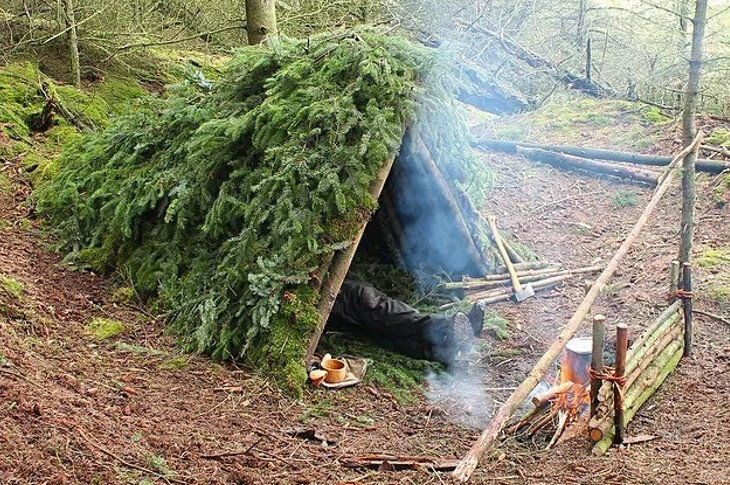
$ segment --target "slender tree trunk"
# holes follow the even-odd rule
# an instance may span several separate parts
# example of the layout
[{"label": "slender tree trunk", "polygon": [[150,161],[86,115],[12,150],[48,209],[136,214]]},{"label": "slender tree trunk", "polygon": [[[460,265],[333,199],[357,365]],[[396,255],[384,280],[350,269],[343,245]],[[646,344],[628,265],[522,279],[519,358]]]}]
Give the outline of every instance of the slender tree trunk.
[{"label": "slender tree trunk", "polygon": [[577,20],[576,44],[581,50],[586,45],[587,25],[586,27],[587,4],[587,0],[579,0]]},{"label": "slender tree trunk", "polygon": [[[685,147],[690,145],[695,137],[697,129],[695,118],[697,107],[697,101],[702,62],[703,43],[705,30],[707,7],[707,0],[697,0],[692,38],[692,45],[689,66],[689,77],[684,100],[683,123],[683,139]],[[685,156],[683,161],[682,184],[683,201],[682,206],[681,235],[682,235],[679,256],[680,263],[689,262],[692,248],[693,226],[696,199],[695,188],[695,168],[698,150],[694,150]]]},{"label": "slender tree trunk", "polygon": [[78,38],[74,11],[73,0],[64,0],[64,15],[66,26],[68,29],[68,37],[71,65],[71,70],[72,82],[77,88],[81,88],[81,82],[80,65],[78,43]]},{"label": "slender tree trunk", "polygon": [[245,4],[246,12],[246,19],[248,40],[250,45],[254,45],[259,44],[277,32],[277,28],[275,8],[275,0],[246,0]]}]

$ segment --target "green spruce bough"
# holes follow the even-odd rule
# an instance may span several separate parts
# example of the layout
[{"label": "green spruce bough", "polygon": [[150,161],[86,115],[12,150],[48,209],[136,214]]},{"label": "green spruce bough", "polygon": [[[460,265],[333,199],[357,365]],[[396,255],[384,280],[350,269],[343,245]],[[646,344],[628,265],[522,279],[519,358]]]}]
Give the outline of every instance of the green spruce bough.
[{"label": "green spruce bough", "polygon": [[378,205],[368,191],[376,173],[400,145],[403,127],[417,123],[443,172],[453,179],[453,186],[479,203],[484,171],[476,167],[469,148],[467,130],[451,94],[455,84],[435,52],[396,37],[365,31],[316,37],[308,41],[282,40],[268,47],[246,47],[237,52],[221,82],[212,85],[192,82],[175,87],[172,95],[164,100],[151,99],[136,113],[118,118],[104,131],[90,135],[60,159],[56,175],[37,190],[39,208],[48,215],[70,253],[97,270],[119,269],[130,275],[140,294],[159,295],[169,311],[170,325],[186,348],[222,359],[239,359],[281,376],[281,384],[295,392],[306,379],[303,361],[307,340],[317,323],[318,276],[332,252],[347,247],[360,226]]}]

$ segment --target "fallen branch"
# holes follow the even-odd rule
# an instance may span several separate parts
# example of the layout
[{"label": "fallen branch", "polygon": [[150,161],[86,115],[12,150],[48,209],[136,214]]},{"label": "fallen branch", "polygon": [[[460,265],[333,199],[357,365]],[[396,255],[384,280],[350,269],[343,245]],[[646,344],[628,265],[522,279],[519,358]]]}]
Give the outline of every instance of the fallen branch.
[{"label": "fallen branch", "polygon": [[693,309],[692,312],[696,314],[704,316],[718,321],[723,323],[727,325],[730,325],[730,319],[724,317],[720,315],[715,314],[699,310]]},{"label": "fallen branch", "polygon": [[[513,292],[511,288],[504,288],[506,289],[494,290],[490,290],[483,292],[467,295],[467,298],[471,301],[479,301],[486,305],[508,300],[512,297]],[[573,277],[572,273],[565,275],[548,278],[531,283],[533,289],[538,290],[545,289],[559,284]]]},{"label": "fallen branch", "polygon": [[[495,150],[515,154],[518,147],[533,148],[562,153],[590,159],[632,163],[640,165],[659,166],[668,166],[675,157],[651,155],[586,147],[577,147],[561,145],[542,144],[527,142],[521,142],[487,139],[480,139],[473,144],[474,148],[485,151]],[[696,170],[717,174],[730,169],[730,162],[726,162],[708,159],[697,159]]]},{"label": "fallen branch", "polygon": [[718,147],[705,145],[701,145],[701,150],[703,151],[721,154],[723,156],[727,158],[730,158],[730,150],[729,150],[722,146]]},{"label": "fallen branch", "polygon": [[206,459],[220,459],[226,457],[239,456],[247,454],[260,442],[263,440],[263,437],[259,437],[259,439],[255,441],[250,445],[243,450],[239,451],[230,451],[222,452],[211,454],[200,455],[201,458]]},{"label": "fallen branch", "polygon": [[79,433],[86,443],[115,460],[125,467],[137,470],[157,477],[169,483],[172,482],[182,484],[187,484],[184,481],[170,477],[150,469],[129,462],[105,448],[89,439],[82,429],[78,428],[74,429]]},{"label": "fallen branch", "polygon": [[412,470],[427,469],[437,471],[451,471],[455,469],[458,463],[457,459],[436,459],[420,457],[403,456],[399,456],[383,454],[376,454],[363,456],[342,458],[341,461],[344,466],[352,468],[368,468],[383,471]]},{"label": "fallen branch", "polygon": [[494,416],[491,422],[466,454],[454,472],[454,477],[461,481],[467,481],[484,455],[493,445],[499,434],[514,412],[539,382],[546,371],[571,338],[575,335],[596,299],[614,274],[619,264],[625,256],[670,186],[676,175],[678,169],[674,168],[655,192],[631,231],[596,281],[590,288],[583,300],[558,337],[537,362],[526,378],[502,405]]},{"label": "fallen branch", "polygon": [[533,160],[548,164],[555,167],[573,170],[578,170],[591,173],[597,173],[635,180],[653,186],[657,184],[657,180],[660,174],[654,172],[637,169],[627,166],[603,162],[599,162],[588,159],[546,150],[534,148],[525,148],[518,146],[517,153]]}]

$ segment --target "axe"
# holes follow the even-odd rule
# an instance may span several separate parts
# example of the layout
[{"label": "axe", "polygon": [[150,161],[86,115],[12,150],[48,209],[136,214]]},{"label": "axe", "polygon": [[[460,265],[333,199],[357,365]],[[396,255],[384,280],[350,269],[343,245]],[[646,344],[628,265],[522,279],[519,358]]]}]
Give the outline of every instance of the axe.
[{"label": "axe", "polygon": [[514,294],[515,300],[519,303],[536,295],[530,283],[523,287],[520,283],[517,277],[516,272],[507,252],[497,228],[496,222],[496,218],[493,214],[487,218],[493,235],[493,238],[499,250],[501,256],[508,271],[514,290]]}]

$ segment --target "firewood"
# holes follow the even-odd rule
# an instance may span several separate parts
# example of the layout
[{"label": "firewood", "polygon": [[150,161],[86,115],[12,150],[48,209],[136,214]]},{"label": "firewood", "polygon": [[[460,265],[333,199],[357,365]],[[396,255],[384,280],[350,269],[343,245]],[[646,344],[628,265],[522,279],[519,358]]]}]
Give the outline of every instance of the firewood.
[{"label": "firewood", "polygon": [[642,346],[646,339],[650,338],[657,330],[661,326],[681,308],[681,302],[674,302],[662,312],[632,344],[628,353],[628,359],[630,363],[638,349]]},{"label": "firewood", "polygon": [[[602,372],[604,365],[604,355],[605,335],[606,327],[605,323],[606,317],[602,315],[595,315],[593,319],[592,334],[592,352],[591,369],[595,372]],[[595,416],[597,411],[599,402],[598,397],[600,389],[602,384],[600,380],[592,379],[590,385],[590,417]]]},{"label": "firewood", "polygon": [[[513,265],[516,271],[529,270],[542,269],[555,264],[545,261],[529,261],[531,262],[519,263]],[[507,274],[508,272],[506,266],[502,265],[495,268],[494,272],[496,273]]]},{"label": "firewood", "polygon": [[[467,297],[470,301],[480,301],[486,304],[490,304],[511,299],[512,293],[511,287],[506,289],[494,290],[472,294],[468,294]],[[557,285],[568,279],[573,278],[573,274],[567,274],[569,275],[557,276],[536,281],[532,283],[533,290],[544,289]]]},{"label": "firewood", "polygon": [[[506,285],[510,284],[510,279],[502,275],[489,275],[498,277],[473,278],[465,279],[461,282],[453,282],[445,283],[441,286],[447,289],[463,289],[467,291],[484,290],[492,287]],[[544,270],[523,271],[516,273],[521,282],[527,283],[537,281],[546,278],[571,274],[574,275],[597,272],[601,270],[602,266],[599,265],[573,269],[559,270],[554,269]]]},{"label": "firewood", "polygon": [[676,167],[655,191],[650,201],[626,238],[580,304],[557,338],[540,358],[526,378],[499,408],[490,422],[465,455],[453,473],[454,478],[463,482],[468,480],[483,456],[493,445],[505,425],[509,420],[514,412],[540,381],[547,370],[558,355],[580,327],[595,301],[609,281],[663,197],[669,189],[676,175]]},{"label": "firewood", "polygon": [[553,386],[549,389],[532,397],[531,401],[537,408],[541,407],[560,394],[563,394],[569,391],[573,388],[574,384],[572,381],[566,381],[559,384]]},{"label": "firewood", "polygon": [[[650,365],[642,373],[639,379],[637,379],[627,391],[624,397],[624,419],[626,424],[632,419],[633,415],[627,411],[637,406],[641,406],[646,399],[640,401],[646,390],[652,387],[657,379],[660,377],[667,363],[671,361],[678,352],[681,356],[682,347],[682,343],[678,338],[665,348]],[[609,412],[602,416],[598,416],[590,421],[589,426],[590,430],[589,435],[593,441],[601,441],[610,433],[613,440],[613,412]]]},{"label": "firewood", "polygon": [[[669,359],[662,364],[658,360],[655,364],[661,365],[658,374],[651,382],[645,386],[642,393],[634,399],[631,405],[625,410],[625,421],[628,423],[636,414],[640,408],[656,391],[661,385],[669,374],[674,370],[681,359],[683,354],[683,350],[680,346]],[[613,441],[613,436],[614,432],[611,428],[605,435],[602,440],[595,444],[592,451],[594,455],[600,456],[609,448]]]}]

